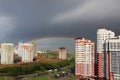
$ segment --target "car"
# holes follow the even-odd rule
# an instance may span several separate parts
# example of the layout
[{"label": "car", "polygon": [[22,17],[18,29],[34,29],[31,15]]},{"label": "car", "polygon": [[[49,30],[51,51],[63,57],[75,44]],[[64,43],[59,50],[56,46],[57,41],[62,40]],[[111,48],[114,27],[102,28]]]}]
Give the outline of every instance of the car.
[{"label": "car", "polygon": [[57,72],[58,70],[59,69],[54,69],[54,72]]},{"label": "car", "polygon": [[60,76],[60,74],[58,74],[54,75],[55,78],[59,78]]},{"label": "car", "polygon": [[48,70],[48,73],[52,73],[54,71],[52,70]]}]

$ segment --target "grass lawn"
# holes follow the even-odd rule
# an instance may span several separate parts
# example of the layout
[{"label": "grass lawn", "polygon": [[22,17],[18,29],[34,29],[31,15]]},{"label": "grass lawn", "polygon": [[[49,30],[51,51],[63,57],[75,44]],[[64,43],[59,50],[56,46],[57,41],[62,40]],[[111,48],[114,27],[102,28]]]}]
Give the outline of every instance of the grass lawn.
[{"label": "grass lawn", "polygon": [[[74,80],[75,78],[75,77],[72,73],[72,75],[59,78],[52,78],[50,77],[56,74],[61,73],[63,71],[65,71],[71,68],[73,65],[69,66],[67,66],[63,68],[60,68],[63,70],[56,72],[55,72],[51,74],[47,74],[36,77],[35,78],[33,77],[35,73],[34,74],[30,74],[24,76],[27,77],[33,80]],[[36,71],[36,73],[44,73],[41,71]],[[49,71],[47,70],[45,71],[43,72],[45,72]]]},{"label": "grass lawn", "polygon": [[48,75],[43,75],[45,76],[41,76],[34,79],[32,80],[57,80],[59,79],[52,78]]},{"label": "grass lawn", "polygon": [[72,74],[69,76],[67,76],[59,78],[52,78],[50,77],[58,73],[62,73],[61,72],[60,70],[59,72],[57,72],[50,74],[43,75],[35,78],[33,78],[34,74],[24,75],[27,77],[31,79],[32,80],[74,80],[75,78],[76,77]]},{"label": "grass lawn", "polygon": [[14,78],[9,76],[0,76],[0,80],[14,80]]},{"label": "grass lawn", "polygon": [[75,78],[73,75],[69,76],[67,76],[59,78],[51,78],[50,76],[46,75],[39,77],[35,79],[32,80],[74,80]]},{"label": "grass lawn", "polygon": [[76,77],[72,74],[69,76],[67,76],[59,78],[51,78],[52,75],[53,77],[53,75],[61,72],[55,72],[57,73],[48,74],[44,75],[34,78],[33,79],[33,74],[29,75],[26,75],[26,77],[28,77],[32,79],[33,80],[74,80],[75,78]]}]

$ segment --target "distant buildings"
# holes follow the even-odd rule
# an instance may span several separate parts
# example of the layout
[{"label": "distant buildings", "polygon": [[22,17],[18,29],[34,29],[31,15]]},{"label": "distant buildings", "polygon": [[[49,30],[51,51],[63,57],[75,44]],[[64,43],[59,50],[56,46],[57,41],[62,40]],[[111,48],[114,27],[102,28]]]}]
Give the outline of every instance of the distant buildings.
[{"label": "distant buildings", "polygon": [[33,49],[34,49],[33,53],[33,57],[37,57],[37,55],[38,55],[36,51],[37,49],[36,45],[38,45],[34,42],[31,42],[32,45],[33,43]]},{"label": "distant buildings", "polygon": [[[35,49],[33,44],[29,43],[23,43],[21,42],[17,45],[19,46],[14,46],[14,44],[12,43],[2,43],[1,46],[1,64],[12,64],[15,62],[13,61],[17,59],[17,57],[16,59],[15,54],[17,54],[22,57],[22,62],[33,62],[33,58],[34,50]],[[20,58],[19,59],[20,61]]]},{"label": "distant buildings", "polygon": [[19,42],[18,45],[18,47],[17,52],[19,56],[22,56],[22,46],[24,43],[23,42]]},{"label": "distant buildings", "polygon": [[48,52],[45,50],[40,50],[42,51],[37,51],[37,55],[40,54],[44,54]]},{"label": "distant buildings", "polygon": [[2,43],[1,46],[1,64],[13,64],[13,59],[14,55],[13,57],[14,53],[14,44],[10,43]]},{"label": "distant buildings", "polygon": [[76,50],[75,59],[75,75],[83,78],[92,77],[94,76],[94,62],[95,64],[94,59],[95,59],[94,56],[95,58],[94,53],[94,42],[91,41],[87,39],[83,38],[76,38],[75,41],[75,52]]},{"label": "distant buildings", "polygon": [[[89,78],[90,80],[93,78],[98,77],[97,80],[120,80],[120,36],[115,36],[115,34],[113,31],[102,28],[97,30],[97,55],[96,57],[94,51],[94,46],[95,44],[91,40],[83,38],[76,38],[75,41],[75,75],[80,77],[83,78]],[[2,43],[1,46],[1,64],[13,64],[14,58],[14,53],[19,54],[22,58],[22,62],[32,62],[34,56],[37,56],[37,54],[36,53],[40,54],[45,53],[45,55],[48,59],[46,52],[47,53],[46,51],[40,51],[36,52],[36,45],[35,43],[23,43],[21,42],[17,45],[19,46],[14,47],[14,44],[10,43]],[[63,60],[67,59],[67,51],[64,47],[60,47],[62,48],[59,48],[59,59],[63,59]],[[95,59],[97,59],[96,64],[95,66]],[[56,54],[52,52],[53,55],[57,55]],[[17,54],[15,57],[16,58],[18,58]],[[38,55],[38,56],[42,56],[40,55]],[[58,52],[57,54],[58,55]],[[21,61],[21,58],[20,59]]]},{"label": "distant buildings", "polygon": [[22,55],[22,62],[33,62],[33,53],[34,51],[33,44],[27,43],[25,43],[21,45],[21,51],[20,51]]},{"label": "distant buildings", "polygon": [[47,51],[45,50],[40,50],[42,51],[37,51],[37,56],[35,57],[40,58],[45,58],[46,54],[47,56]]},{"label": "distant buildings", "polygon": [[60,47],[59,50],[59,59],[64,59],[62,60],[67,59],[67,51],[64,47]]}]

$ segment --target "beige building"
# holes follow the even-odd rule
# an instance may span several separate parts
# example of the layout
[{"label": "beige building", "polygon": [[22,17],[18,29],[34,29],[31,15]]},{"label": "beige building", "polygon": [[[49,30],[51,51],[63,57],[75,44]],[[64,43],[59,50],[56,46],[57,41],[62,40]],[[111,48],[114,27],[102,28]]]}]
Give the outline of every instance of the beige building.
[{"label": "beige building", "polygon": [[64,47],[60,47],[62,48],[59,48],[59,59],[67,59],[67,51]]},{"label": "beige building", "polygon": [[1,64],[13,64],[14,58],[13,60],[14,50],[14,44],[10,43],[2,43],[1,46]]}]

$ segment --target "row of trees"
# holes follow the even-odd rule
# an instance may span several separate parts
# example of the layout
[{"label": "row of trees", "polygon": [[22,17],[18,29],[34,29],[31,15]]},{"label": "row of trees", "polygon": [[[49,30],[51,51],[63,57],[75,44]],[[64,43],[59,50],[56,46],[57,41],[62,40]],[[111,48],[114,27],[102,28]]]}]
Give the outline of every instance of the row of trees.
[{"label": "row of trees", "polygon": [[40,70],[38,71],[42,71],[51,69],[55,69],[58,68],[56,69],[63,67],[68,66],[72,64],[74,64],[74,59],[70,59],[72,60],[68,60],[60,62],[46,63],[40,63],[32,64],[24,66],[20,66],[8,67],[1,69],[0,68],[0,73],[4,73],[5,75],[5,73],[11,76],[15,76],[27,74],[34,73],[34,72]]}]

